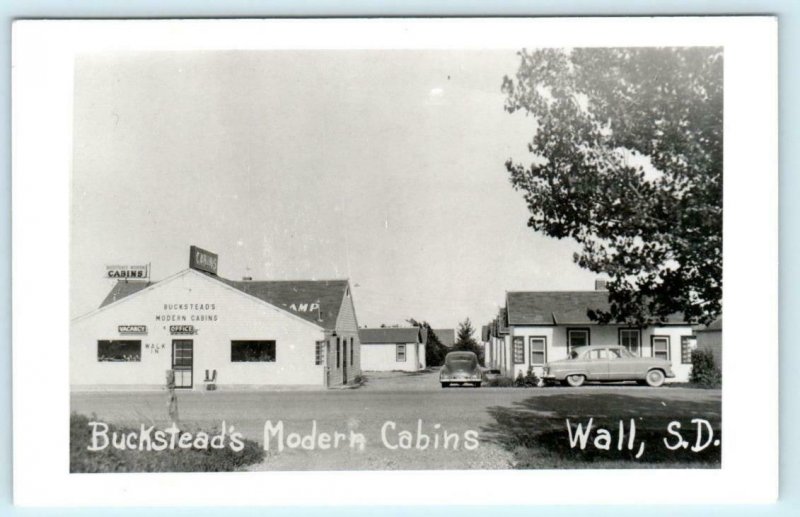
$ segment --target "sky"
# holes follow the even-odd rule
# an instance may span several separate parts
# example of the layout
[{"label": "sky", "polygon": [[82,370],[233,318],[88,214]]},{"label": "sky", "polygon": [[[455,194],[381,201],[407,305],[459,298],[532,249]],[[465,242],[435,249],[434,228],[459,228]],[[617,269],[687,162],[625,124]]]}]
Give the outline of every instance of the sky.
[{"label": "sky", "polygon": [[76,60],[71,213],[71,315],[75,317],[97,308],[114,283],[105,277],[107,264],[151,264],[152,280],[162,279],[187,268],[190,244],[218,253],[220,277],[272,280],[349,278],[360,325],[403,324],[409,317],[430,322],[435,327],[454,327],[468,316],[478,329],[496,315],[507,291],[592,289],[594,276],[573,264],[574,243],[545,237],[527,227],[528,213],[522,194],[511,189],[504,161],[532,161],[526,147],[535,131],[535,121],[521,113],[507,114],[500,86],[504,75],[514,76],[519,60],[514,51],[240,51],[83,54]]}]

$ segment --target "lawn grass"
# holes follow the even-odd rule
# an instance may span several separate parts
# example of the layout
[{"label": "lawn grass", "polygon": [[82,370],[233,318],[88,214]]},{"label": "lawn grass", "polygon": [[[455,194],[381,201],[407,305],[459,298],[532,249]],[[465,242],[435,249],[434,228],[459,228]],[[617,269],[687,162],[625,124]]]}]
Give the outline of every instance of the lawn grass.
[{"label": "lawn grass", "polygon": [[[672,390],[645,394],[573,392],[536,396],[537,390],[531,390],[532,396],[509,407],[494,407],[489,410],[495,421],[481,431],[482,439],[499,445],[512,453],[515,469],[546,469],[581,468],[602,469],[646,468],[719,468],[721,464],[721,404],[718,396],[709,396],[707,390],[698,390],[696,398],[689,394],[678,397],[671,396]],[[670,450],[663,444],[666,437],[671,444],[678,441],[667,432],[668,425],[675,420],[681,423],[681,434],[686,442],[695,445],[697,436],[696,426],[690,423],[693,418],[707,419],[720,445],[693,452],[689,447]],[[594,430],[601,426],[612,434],[610,450],[598,449],[592,445],[593,433],[585,449],[571,446],[567,429],[567,418],[573,428],[580,423],[585,428],[591,417]],[[617,431],[621,420],[628,431],[631,419],[636,423],[636,447],[632,450],[617,447]],[[644,441],[644,453],[637,459],[638,443]],[[627,447],[627,435],[624,442]]]},{"label": "lawn grass", "polygon": [[[161,451],[134,450],[120,449],[110,446],[98,451],[89,451],[92,432],[88,422],[96,420],[73,412],[70,418],[70,473],[144,472],[213,472],[242,470],[246,466],[262,461],[265,453],[259,443],[243,438],[244,448],[238,452],[226,447],[221,449],[207,448],[168,449]],[[108,424],[108,433],[130,433],[138,430]],[[196,435],[199,429],[181,429]],[[217,434],[217,430],[204,430],[209,435]]]}]

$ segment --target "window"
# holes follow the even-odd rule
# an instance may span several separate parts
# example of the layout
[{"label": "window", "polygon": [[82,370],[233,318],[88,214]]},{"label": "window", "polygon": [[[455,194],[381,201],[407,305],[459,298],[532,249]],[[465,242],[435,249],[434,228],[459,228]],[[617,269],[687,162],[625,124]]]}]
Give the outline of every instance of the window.
[{"label": "window", "polygon": [[336,353],[336,367],[339,368],[341,367],[341,362],[340,358],[341,354],[341,342],[339,337],[337,337],[336,344],[337,342]]},{"label": "window", "polygon": [[696,336],[681,336],[681,364],[691,364],[691,359],[693,350],[697,347],[697,340]]},{"label": "window", "polygon": [[97,353],[98,361],[103,362],[137,362],[141,361],[141,340],[99,340],[98,343]]},{"label": "window", "polygon": [[324,353],[325,341],[316,341],[315,356],[315,365],[324,365]]},{"label": "window", "polygon": [[273,340],[258,341],[244,340],[235,340],[231,342],[231,362],[275,362],[276,358],[276,342]]},{"label": "window", "polygon": [[396,347],[396,362],[405,362],[406,360],[406,345],[404,344],[397,344]]},{"label": "window", "polygon": [[568,352],[577,347],[588,346],[590,343],[590,334],[588,329],[568,329],[567,332],[568,348]]},{"label": "window", "polygon": [[513,364],[524,364],[524,337],[513,337]]},{"label": "window", "polygon": [[352,366],[354,363],[354,348],[353,343],[354,345],[354,340],[351,336],[350,341],[350,365]]},{"label": "window", "polygon": [[619,329],[619,344],[624,347],[635,356],[641,356],[641,348],[640,346],[641,338],[639,329]]},{"label": "window", "polygon": [[546,361],[546,337],[530,337],[529,344],[530,342],[530,365],[544,365]]},{"label": "window", "polygon": [[662,358],[670,361],[670,340],[668,336],[652,336],[652,341],[653,357]]}]

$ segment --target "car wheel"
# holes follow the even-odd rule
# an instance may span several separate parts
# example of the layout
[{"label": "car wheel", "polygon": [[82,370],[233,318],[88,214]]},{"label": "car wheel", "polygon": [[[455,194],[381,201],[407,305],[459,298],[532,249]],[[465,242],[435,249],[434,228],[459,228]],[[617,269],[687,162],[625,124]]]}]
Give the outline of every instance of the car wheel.
[{"label": "car wheel", "polygon": [[474,385],[473,386],[477,388],[480,388],[482,383],[480,382],[476,382],[472,384]]},{"label": "car wheel", "polygon": [[450,383],[446,382],[441,382],[442,389],[443,388],[448,388],[450,385]]},{"label": "car wheel", "polygon": [[585,381],[585,376],[577,374],[567,376],[566,380],[569,386],[574,387],[579,387],[583,385]]},{"label": "car wheel", "polygon": [[655,369],[648,371],[646,377],[646,381],[649,386],[654,387],[658,387],[662,385],[665,381],[665,377],[664,373],[660,370]]}]

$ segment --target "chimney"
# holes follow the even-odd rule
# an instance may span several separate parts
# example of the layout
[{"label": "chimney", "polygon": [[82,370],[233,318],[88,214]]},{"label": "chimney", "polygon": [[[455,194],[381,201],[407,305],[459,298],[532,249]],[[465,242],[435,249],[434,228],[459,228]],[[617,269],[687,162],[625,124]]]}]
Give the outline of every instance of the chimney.
[{"label": "chimney", "polygon": [[599,278],[595,280],[595,291],[605,291],[607,290],[607,286],[608,280],[606,279],[601,279]]}]

